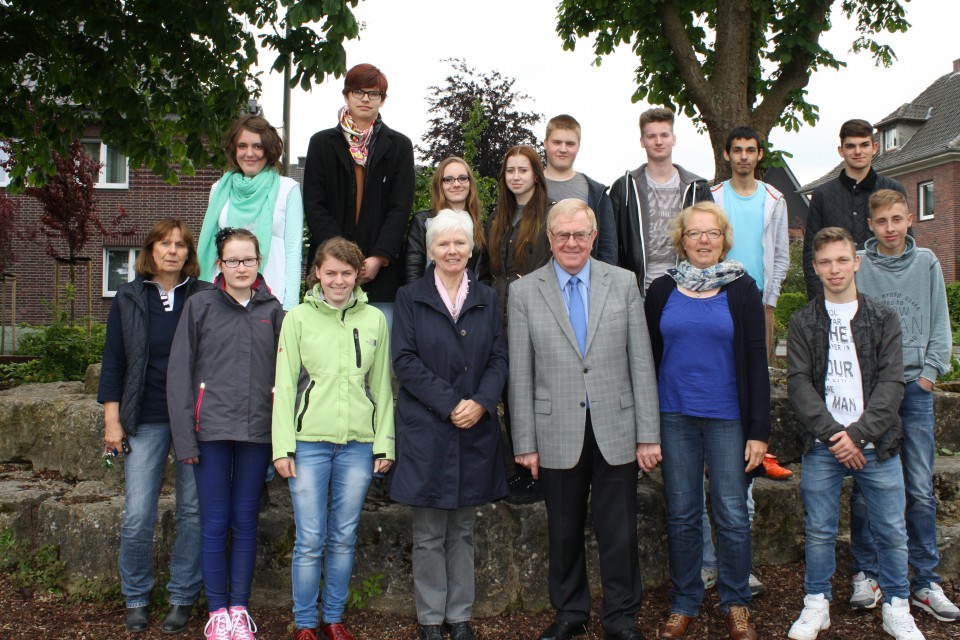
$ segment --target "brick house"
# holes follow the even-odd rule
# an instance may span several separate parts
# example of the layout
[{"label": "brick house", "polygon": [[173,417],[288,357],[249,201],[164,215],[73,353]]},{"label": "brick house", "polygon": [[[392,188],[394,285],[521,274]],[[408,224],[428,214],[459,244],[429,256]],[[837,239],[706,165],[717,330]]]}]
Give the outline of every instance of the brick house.
[{"label": "brick house", "polygon": [[[879,152],[872,163],[877,172],[900,181],[905,186],[909,206],[914,215],[913,232],[919,246],[930,248],[937,254],[947,283],[960,278],[960,131],[960,59],[953,61],[952,72],[940,77],[909,103],[905,103],[875,124]],[[801,193],[808,194],[820,185],[835,178],[842,167],[842,163],[817,180],[801,187]]]},{"label": "brick house", "polygon": [[[145,168],[130,168],[127,159],[100,141],[94,129],[82,138],[89,154],[103,163],[96,187],[97,211],[106,223],[123,207],[130,216],[124,226],[134,226],[136,234],[126,237],[104,237],[96,232],[80,255],[90,260],[92,290],[91,309],[87,310],[86,281],[87,276],[84,266],[77,269],[76,314],[78,318],[90,316],[97,321],[105,323],[117,285],[134,277],[133,264],[136,254],[153,224],[162,217],[173,216],[185,219],[197,238],[206,210],[211,186],[222,174],[221,170],[205,168],[192,177],[182,177],[179,185],[171,186]],[[16,206],[15,221],[20,237],[16,241],[15,252],[16,259],[8,271],[16,275],[17,297],[17,321],[38,324],[48,323],[52,317],[49,305],[54,299],[53,289],[55,262],[45,251],[45,245],[38,245],[22,237],[24,229],[36,225],[42,212],[41,205],[34,199],[23,195],[13,197]],[[301,157],[299,165],[291,166],[291,176],[301,182],[304,161]],[[8,183],[7,177],[0,169],[0,189]],[[7,308],[0,311],[0,322],[9,319]],[[66,269],[61,269],[61,282],[68,279]]]}]

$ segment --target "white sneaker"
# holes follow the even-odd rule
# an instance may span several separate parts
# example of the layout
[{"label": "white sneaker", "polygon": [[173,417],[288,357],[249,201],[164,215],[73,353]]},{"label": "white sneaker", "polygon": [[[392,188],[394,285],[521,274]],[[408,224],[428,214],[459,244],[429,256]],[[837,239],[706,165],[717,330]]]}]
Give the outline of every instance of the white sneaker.
[{"label": "white sneaker", "polygon": [[884,603],[882,606],[883,628],[885,632],[897,640],[925,640],[924,636],[916,626],[914,619],[910,612],[908,600],[894,597],[890,603]]},{"label": "white sneaker", "polygon": [[960,609],[944,595],[942,588],[939,584],[931,582],[929,588],[922,588],[912,593],[912,604],[926,611],[932,615],[938,620],[944,622],[952,622],[960,619]]},{"label": "white sneaker", "polygon": [[820,631],[829,629],[830,625],[829,608],[829,603],[822,594],[807,595],[804,599],[804,607],[799,617],[793,624],[788,633],[788,638],[792,640],[816,640]]},{"label": "white sneaker", "polygon": [[701,578],[704,584],[704,589],[708,590],[712,588],[716,585],[719,570],[702,567],[701,570]]},{"label": "white sneaker", "polygon": [[761,595],[765,593],[765,585],[752,573],[750,573],[749,578],[749,585],[750,591],[752,596],[757,596]]},{"label": "white sneaker", "polygon": [[882,599],[882,592],[876,580],[868,577],[861,571],[854,575],[852,579],[853,592],[850,599],[850,607],[857,610],[868,609],[874,609]]}]

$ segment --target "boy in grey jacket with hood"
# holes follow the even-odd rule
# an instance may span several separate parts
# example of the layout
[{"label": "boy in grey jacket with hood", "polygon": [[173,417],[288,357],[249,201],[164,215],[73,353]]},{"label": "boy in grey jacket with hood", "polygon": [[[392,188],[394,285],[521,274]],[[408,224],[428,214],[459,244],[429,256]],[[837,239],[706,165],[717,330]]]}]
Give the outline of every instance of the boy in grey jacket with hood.
[{"label": "boy in grey jacket with hood", "polygon": [[[936,533],[936,506],[932,480],[935,449],[932,387],[937,377],[950,369],[952,338],[944,280],[938,259],[930,249],[919,248],[908,232],[913,220],[906,199],[898,190],[883,189],[873,193],[869,200],[870,212],[869,226],[875,236],[866,241],[864,250],[859,251],[861,266],[856,278],[858,290],[873,296],[897,311],[901,321],[905,390],[899,413],[905,431],[901,454],[906,492],[906,519],[909,560],[914,569],[911,583],[912,603],[945,623],[960,619],[960,611],[943,593],[937,568],[939,561]],[[862,492],[855,484],[851,499],[851,544],[854,590],[850,605],[855,608],[872,608],[880,597],[877,582],[877,544],[867,522]]]}]

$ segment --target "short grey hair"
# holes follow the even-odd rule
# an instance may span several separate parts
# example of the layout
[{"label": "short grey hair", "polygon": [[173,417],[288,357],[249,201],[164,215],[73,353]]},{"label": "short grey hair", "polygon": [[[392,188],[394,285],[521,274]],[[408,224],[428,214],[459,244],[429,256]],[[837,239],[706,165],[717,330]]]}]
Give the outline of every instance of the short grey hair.
[{"label": "short grey hair", "polygon": [[474,251],[474,225],[471,216],[466,211],[456,211],[449,209],[443,209],[433,217],[428,219],[425,239],[427,251],[431,247],[436,236],[445,233],[455,231],[463,232],[467,237],[470,250]]},{"label": "short grey hair", "polygon": [[555,203],[550,210],[547,217],[547,229],[552,231],[556,218],[561,216],[571,218],[581,211],[585,211],[591,226],[590,231],[597,231],[597,226],[596,215],[586,202],[578,198],[567,198]]}]

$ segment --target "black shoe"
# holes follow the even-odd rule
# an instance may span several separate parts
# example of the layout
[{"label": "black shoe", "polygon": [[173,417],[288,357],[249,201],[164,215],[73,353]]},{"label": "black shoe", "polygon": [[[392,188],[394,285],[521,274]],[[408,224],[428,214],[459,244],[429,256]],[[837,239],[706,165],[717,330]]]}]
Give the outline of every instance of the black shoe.
[{"label": "black shoe", "polygon": [[468,621],[461,622],[450,624],[450,636],[451,640],[476,640],[476,636]]},{"label": "black shoe", "polygon": [[645,637],[638,631],[634,628],[630,628],[615,632],[605,632],[605,640],[645,640]]},{"label": "black shoe", "polygon": [[173,604],[170,608],[161,625],[161,631],[168,634],[179,633],[185,629],[191,616],[194,605],[179,605]]},{"label": "black shoe", "polygon": [[569,640],[574,637],[585,633],[586,629],[584,624],[575,624],[564,621],[557,621],[552,624],[539,636],[539,640]]},{"label": "black shoe", "polygon": [[532,477],[516,483],[510,489],[510,493],[506,498],[506,502],[516,505],[533,504],[544,500],[542,488],[539,480],[534,480]]},{"label": "black shoe", "polygon": [[419,625],[419,640],[444,640],[444,637],[441,625]]},{"label": "black shoe", "polygon": [[127,631],[132,633],[146,631],[149,625],[148,609],[147,606],[142,606],[138,607],[132,607],[126,609],[125,627]]}]

